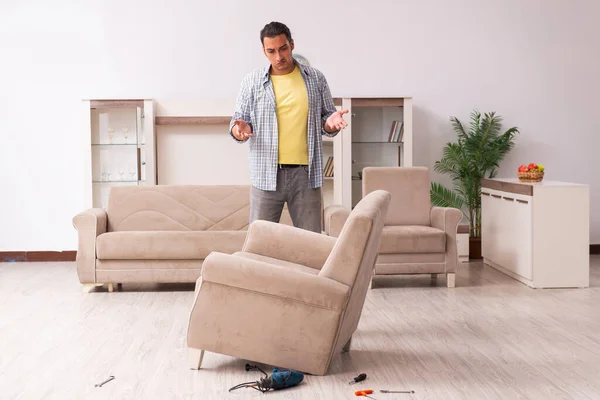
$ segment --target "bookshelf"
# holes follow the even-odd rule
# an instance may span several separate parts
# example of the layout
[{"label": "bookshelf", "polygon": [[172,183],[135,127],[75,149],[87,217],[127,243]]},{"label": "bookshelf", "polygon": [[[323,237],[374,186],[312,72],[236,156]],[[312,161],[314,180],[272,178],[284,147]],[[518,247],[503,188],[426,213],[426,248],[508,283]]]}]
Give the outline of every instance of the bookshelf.
[{"label": "bookshelf", "polygon": [[349,209],[353,208],[362,198],[362,170],[369,166],[413,166],[412,97],[398,97],[346,98],[334,98],[337,109],[349,109],[346,120],[348,124],[347,128],[338,135],[334,141],[334,147],[340,147],[334,158],[334,192],[338,194],[333,201]]},{"label": "bookshelf", "polygon": [[86,193],[85,197],[86,207],[106,208],[110,188],[114,186],[141,185],[151,185],[156,184],[154,107],[153,100],[149,99],[85,99],[82,103],[85,124],[84,129],[85,135],[84,140],[87,150],[84,171]]}]

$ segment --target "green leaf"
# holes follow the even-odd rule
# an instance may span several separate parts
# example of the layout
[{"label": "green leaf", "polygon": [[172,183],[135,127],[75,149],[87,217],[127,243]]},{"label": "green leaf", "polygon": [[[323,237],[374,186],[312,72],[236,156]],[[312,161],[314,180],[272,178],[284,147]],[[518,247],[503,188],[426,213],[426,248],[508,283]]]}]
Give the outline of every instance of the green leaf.
[{"label": "green leaf", "polygon": [[451,207],[459,209],[465,215],[463,209],[465,201],[461,196],[440,184],[432,181],[430,191],[431,203],[433,206],[442,207]]}]

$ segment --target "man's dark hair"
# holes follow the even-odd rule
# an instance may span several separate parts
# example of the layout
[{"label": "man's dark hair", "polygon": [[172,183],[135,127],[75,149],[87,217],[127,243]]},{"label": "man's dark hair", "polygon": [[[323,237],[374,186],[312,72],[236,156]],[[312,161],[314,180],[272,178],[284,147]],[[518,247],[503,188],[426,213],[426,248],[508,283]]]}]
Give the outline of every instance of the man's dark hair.
[{"label": "man's dark hair", "polygon": [[274,21],[264,26],[260,33],[260,39],[262,44],[264,44],[264,38],[267,37],[272,38],[282,34],[286,35],[288,41],[292,42],[292,37],[289,28],[285,24],[278,22]]}]

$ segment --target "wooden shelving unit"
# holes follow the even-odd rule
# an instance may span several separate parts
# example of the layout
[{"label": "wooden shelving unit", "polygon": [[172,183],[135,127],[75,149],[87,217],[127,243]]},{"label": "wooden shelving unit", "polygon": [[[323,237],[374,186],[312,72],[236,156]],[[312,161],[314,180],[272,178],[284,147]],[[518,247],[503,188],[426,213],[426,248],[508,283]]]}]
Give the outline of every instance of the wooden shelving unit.
[{"label": "wooden shelving unit", "polygon": [[[362,182],[359,175],[366,166],[413,166],[412,97],[334,97],[334,104],[338,110],[348,109],[349,113],[344,116],[349,125],[335,138],[323,137],[323,168],[327,165],[328,159],[332,159],[333,170],[329,170],[324,183],[323,192],[325,204],[338,204],[350,209],[362,198]],[[154,119],[156,126],[189,127],[197,127],[204,137],[208,137],[215,132],[223,133],[223,126],[228,125],[232,119],[229,113],[232,108],[232,104],[215,105],[211,103],[180,107],[162,106],[160,112]]]},{"label": "wooden shelving unit", "polygon": [[334,183],[335,203],[350,209],[354,207],[362,197],[362,181],[361,176],[363,168],[370,166],[413,166],[412,97],[344,97],[333,99],[338,110],[349,109],[346,120],[349,124],[334,142]]},{"label": "wooden shelving unit", "polygon": [[82,131],[86,133],[85,138],[85,144],[86,148],[84,170],[86,207],[106,208],[111,186],[152,185],[156,184],[155,143],[156,139],[154,121],[154,103],[152,99],[83,99],[82,104],[82,112],[85,116]]}]

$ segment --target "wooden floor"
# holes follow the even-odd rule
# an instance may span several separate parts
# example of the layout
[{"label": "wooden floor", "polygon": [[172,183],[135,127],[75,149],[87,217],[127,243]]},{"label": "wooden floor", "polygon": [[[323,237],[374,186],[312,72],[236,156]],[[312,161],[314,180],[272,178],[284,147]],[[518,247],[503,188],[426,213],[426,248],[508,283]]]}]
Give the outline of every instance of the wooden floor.
[{"label": "wooden floor", "polygon": [[[454,289],[445,288],[445,277],[433,283],[428,276],[379,280],[378,287],[369,292],[363,315],[350,352],[336,357],[328,377],[307,376],[299,387],[263,394],[248,388],[228,394],[227,389],[238,383],[260,379],[260,372],[244,370],[245,361],[206,352],[202,371],[189,370],[185,343],[188,315],[193,297],[193,285],[132,286],[125,284],[120,292],[108,293],[105,288],[84,295],[76,277],[74,263],[0,263],[0,399],[238,399],[242,398],[305,399],[352,399],[356,389],[374,389],[374,399],[600,399],[600,257],[592,256],[591,287],[587,289],[559,290],[533,290],[480,263],[461,264]],[[353,386],[347,384],[352,378],[362,372],[368,374],[367,381]],[[380,389],[416,391],[413,395],[379,393]],[[94,386],[111,376],[116,378],[100,388]]]}]

